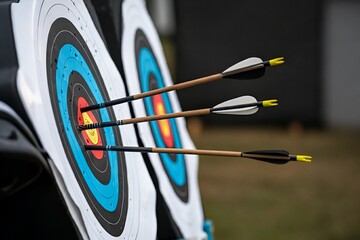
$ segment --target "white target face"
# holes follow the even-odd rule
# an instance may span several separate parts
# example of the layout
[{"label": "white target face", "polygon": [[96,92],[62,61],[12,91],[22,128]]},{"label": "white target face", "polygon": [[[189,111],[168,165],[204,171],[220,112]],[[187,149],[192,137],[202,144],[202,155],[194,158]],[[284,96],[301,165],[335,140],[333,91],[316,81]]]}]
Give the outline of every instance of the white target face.
[{"label": "white target face", "polygon": [[[121,51],[126,81],[130,95],[168,86],[173,84],[166,62],[158,35],[142,1],[125,1],[122,8],[123,12],[123,30]],[[204,235],[202,230],[203,220],[203,214],[197,181],[198,165],[198,157],[193,155],[169,154],[148,154],[157,177],[161,193],[164,198],[174,220],[185,238],[199,238]],[[184,119],[170,119],[138,124],[141,141],[146,146],[181,148],[195,148],[187,131]],[[168,92],[132,102],[134,110],[136,116],[154,115],[182,111],[175,92]]]},{"label": "white target face", "polygon": [[155,238],[156,232],[155,207],[155,192],[141,155],[137,153],[121,153],[84,150],[83,145],[119,145],[136,146],[137,142],[133,125],[80,132],[77,127],[85,122],[90,123],[130,118],[130,112],[126,104],[81,114],[80,109],[86,106],[125,96],[123,81],[108,53],[102,40],[95,27],[84,3],[78,0],[22,1],[13,7],[15,39],[19,57],[18,89],[26,109],[44,147],[50,155],[51,164],[59,174],[54,174],[74,220],[84,238],[101,239],[116,239]]}]

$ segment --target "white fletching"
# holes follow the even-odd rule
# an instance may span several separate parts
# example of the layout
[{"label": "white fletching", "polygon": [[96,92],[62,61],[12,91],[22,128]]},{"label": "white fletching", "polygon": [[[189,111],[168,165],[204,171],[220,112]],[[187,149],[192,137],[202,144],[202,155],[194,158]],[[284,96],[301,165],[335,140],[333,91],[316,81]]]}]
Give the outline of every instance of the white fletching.
[{"label": "white fletching", "polygon": [[222,72],[223,74],[231,72],[240,70],[246,68],[250,67],[263,63],[263,60],[257,57],[251,57],[235,64],[224,71]]},{"label": "white fletching", "polygon": [[[232,106],[247,104],[251,103],[255,103],[258,101],[252,96],[244,96],[240,97],[223,102],[213,107],[213,109],[225,107]],[[227,110],[222,110],[216,111],[218,110],[213,110],[212,113],[219,114],[239,115],[250,115],[255,113],[259,110],[257,106],[253,106],[251,107],[239,108]]]}]

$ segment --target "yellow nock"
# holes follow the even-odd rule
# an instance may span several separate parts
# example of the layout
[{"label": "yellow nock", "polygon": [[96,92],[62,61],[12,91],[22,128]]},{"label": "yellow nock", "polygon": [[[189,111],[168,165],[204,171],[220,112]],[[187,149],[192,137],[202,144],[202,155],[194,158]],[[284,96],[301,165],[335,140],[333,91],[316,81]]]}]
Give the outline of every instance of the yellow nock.
[{"label": "yellow nock", "polygon": [[270,66],[274,66],[282,64],[285,62],[284,57],[280,57],[278,58],[277,58],[269,60],[269,62]]},{"label": "yellow nock", "polygon": [[311,156],[301,155],[297,155],[296,158],[297,161],[308,162],[312,162],[312,157]]},{"label": "yellow nock", "polygon": [[271,100],[266,100],[262,102],[262,106],[265,107],[270,107],[277,106],[278,104],[277,100],[275,99]]}]

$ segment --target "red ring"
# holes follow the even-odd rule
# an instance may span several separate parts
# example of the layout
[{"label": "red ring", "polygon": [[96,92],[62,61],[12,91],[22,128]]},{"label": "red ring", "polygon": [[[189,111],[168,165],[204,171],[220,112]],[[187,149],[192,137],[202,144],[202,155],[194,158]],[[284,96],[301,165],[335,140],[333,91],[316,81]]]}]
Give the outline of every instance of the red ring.
[{"label": "red ring", "polygon": [[[98,140],[96,144],[94,143],[93,142],[88,135],[88,130],[85,130],[81,131],[82,136],[85,141],[87,145],[102,145],[102,141],[99,129],[93,129],[91,130],[96,132],[95,133],[97,136]],[[78,125],[82,125],[84,124],[84,120],[81,112],[80,109],[89,105],[87,101],[83,97],[79,97],[77,104],[78,108],[78,112],[77,110],[78,116]],[[99,160],[103,158],[103,151],[95,150],[91,150],[92,153],[95,158]],[[93,123],[97,123],[98,122],[92,112],[86,112]]]}]

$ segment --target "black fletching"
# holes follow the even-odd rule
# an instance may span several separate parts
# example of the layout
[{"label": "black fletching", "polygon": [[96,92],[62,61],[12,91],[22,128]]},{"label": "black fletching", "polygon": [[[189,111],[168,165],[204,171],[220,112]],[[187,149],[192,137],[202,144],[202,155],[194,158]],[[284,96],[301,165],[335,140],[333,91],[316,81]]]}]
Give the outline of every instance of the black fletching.
[{"label": "black fletching", "polygon": [[226,78],[235,79],[245,79],[243,80],[250,79],[256,79],[262,77],[265,73],[265,68],[263,67],[249,71],[237,73],[226,76]]},{"label": "black fletching", "polygon": [[[282,150],[256,150],[258,151],[244,152],[243,154],[257,155],[256,157],[250,156],[248,156],[254,159],[270,163],[277,164],[285,164],[289,162],[290,161],[290,157],[289,159],[270,159],[266,157],[268,156],[275,157],[279,157],[283,158],[285,157],[289,157],[289,152]],[[262,154],[265,157],[261,157]]]},{"label": "black fletching", "polygon": [[289,152],[288,152],[284,150],[255,150],[257,151],[245,152],[243,153],[250,154],[266,155],[277,156],[281,156],[285,157],[284,156],[288,157],[289,156]]}]

